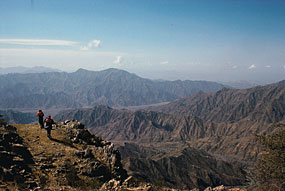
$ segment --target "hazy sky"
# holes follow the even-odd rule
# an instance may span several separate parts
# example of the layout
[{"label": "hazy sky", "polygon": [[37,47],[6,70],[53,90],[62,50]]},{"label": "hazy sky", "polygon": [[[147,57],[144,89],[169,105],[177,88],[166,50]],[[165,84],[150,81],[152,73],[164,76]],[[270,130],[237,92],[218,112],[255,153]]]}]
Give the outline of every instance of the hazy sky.
[{"label": "hazy sky", "polygon": [[141,76],[156,79],[180,79],[226,81],[243,80],[266,82],[272,82],[285,79],[285,0],[162,0],[25,0],[0,0],[0,67],[27,66],[43,66],[60,69],[66,71],[74,71],[79,68],[83,68],[91,70],[100,70],[112,67],[122,69],[139,74]]}]

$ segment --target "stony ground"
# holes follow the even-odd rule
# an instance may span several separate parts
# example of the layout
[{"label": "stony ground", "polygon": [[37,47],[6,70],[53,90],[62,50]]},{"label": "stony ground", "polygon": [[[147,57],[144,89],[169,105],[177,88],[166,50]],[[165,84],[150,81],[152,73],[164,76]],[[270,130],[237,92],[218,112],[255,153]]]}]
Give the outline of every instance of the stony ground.
[{"label": "stony ground", "polygon": [[70,138],[66,137],[66,133],[65,129],[61,128],[54,127],[52,131],[52,139],[49,139],[46,134],[46,129],[40,129],[39,125],[21,125],[18,124],[14,125],[17,129],[18,133],[24,140],[24,145],[28,148],[32,155],[35,163],[32,167],[33,172],[37,181],[41,183],[40,187],[47,187],[46,190],[55,190],[61,186],[63,190],[66,189],[70,190],[73,188],[69,186],[63,186],[59,184],[66,184],[65,175],[58,173],[60,168],[61,169],[64,167],[68,161],[77,162],[79,159],[73,154],[78,150],[83,150],[82,145],[78,144],[76,145],[71,143]]},{"label": "stony ground", "polygon": [[[114,175],[114,168],[115,171],[119,169],[117,155],[116,150],[113,150],[113,145],[109,142],[98,139],[94,135],[84,134],[85,138],[81,137],[78,143],[74,143],[74,137],[72,138],[70,133],[70,129],[77,132],[85,129],[80,129],[76,128],[71,125],[71,128],[63,124],[53,127],[52,133],[52,140],[47,137],[45,129],[40,129],[39,125],[23,124],[14,124],[20,137],[24,139],[22,145],[28,149],[32,156],[34,164],[28,165],[32,172],[24,176],[26,180],[22,183],[17,183],[17,181],[0,181],[0,191],[15,190],[27,190],[38,191],[42,190],[49,191],[64,190],[68,191],[79,190],[120,190],[124,191],[141,190],[161,190],[154,187],[147,183],[139,183],[131,177],[120,178],[122,170],[118,171]],[[94,136],[96,140],[94,145],[88,144],[82,140],[88,139],[93,140]],[[88,150],[92,152],[91,156],[85,156]],[[99,156],[94,153],[94,149],[101,155]],[[78,154],[84,154],[84,156],[79,156]],[[97,142],[100,146],[96,146]],[[166,188],[162,190],[169,190]]]}]

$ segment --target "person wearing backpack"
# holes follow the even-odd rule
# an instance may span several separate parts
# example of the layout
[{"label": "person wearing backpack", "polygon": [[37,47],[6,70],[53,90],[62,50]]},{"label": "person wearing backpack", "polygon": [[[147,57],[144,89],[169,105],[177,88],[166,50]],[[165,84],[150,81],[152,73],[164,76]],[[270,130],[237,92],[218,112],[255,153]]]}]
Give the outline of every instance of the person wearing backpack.
[{"label": "person wearing backpack", "polygon": [[42,110],[38,110],[37,115],[38,121],[40,125],[40,128],[43,129],[44,127],[44,120],[43,122],[44,112],[43,114]]},{"label": "person wearing backpack", "polygon": [[52,124],[54,124],[54,120],[52,119],[50,115],[45,119],[47,133],[47,137],[50,138],[51,138],[51,134]]}]

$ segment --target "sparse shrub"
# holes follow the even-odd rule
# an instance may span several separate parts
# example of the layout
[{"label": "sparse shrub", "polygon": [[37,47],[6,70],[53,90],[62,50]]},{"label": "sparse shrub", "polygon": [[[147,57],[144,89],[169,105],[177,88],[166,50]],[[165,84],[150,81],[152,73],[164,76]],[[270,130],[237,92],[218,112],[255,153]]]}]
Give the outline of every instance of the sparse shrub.
[{"label": "sparse shrub", "polygon": [[262,150],[263,150],[258,159],[256,163],[256,173],[255,177],[257,181],[257,185],[259,190],[274,191],[279,191],[284,190],[285,186],[285,172],[284,174],[285,168],[285,130],[283,129],[276,132],[271,135],[265,136],[258,136],[259,140],[259,143],[263,146]]},{"label": "sparse shrub", "polygon": [[99,179],[98,178],[94,178],[90,180],[87,182],[87,184],[88,186],[93,189],[97,189],[101,188],[101,186],[105,183],[103,182]]},{"label": "sparse shrub", "polygon": [[162,187],[167,185],[166,184],[163,180],[157,180],[159,179],[155,180],[154,179],[153,184],[156,186]]},{"label": "sparse shrub", "polygon": [[62,142],[66,145],[71,145],[69,146],[73,145],[72,140],[68,137],[63,137]]},{"label": "sparse shrub", "polygon": [[65,165],[67,170],[67,172],[65,176],[67,181],[67,183],[69,186],[76,187],[85,188],[86,185],[85,185],[84,181],[79,178],[81,177],[78,177],[77,172],[77,171],[73,165],[72,165],[70,161],[65,161]]},{"label": "sparse shrub", "polygon": [[39,178],[40,181],[39,182],[40,187],[43,188],[46,186],[48,178],[47,179],[46,175],[40,175]]},{"label": "sparse shrub", "polygon": [[19,190],[26,190],[27,189],[27,185],[25,183],[21,182],[16,184],[18,185],[17,186]]},{"label": "sparse shrub", "polygon": [[23,190],[27,188],[27,185],[23,182],[25,181],[24,177],[19,175],[15,175],[14,177],[14,181],[15,180],[17,185],[20,190]]},{"label": "sparse shrub", "polygon": [[130,190],[126,188],[123,188],[119,191],[130,191]]}]

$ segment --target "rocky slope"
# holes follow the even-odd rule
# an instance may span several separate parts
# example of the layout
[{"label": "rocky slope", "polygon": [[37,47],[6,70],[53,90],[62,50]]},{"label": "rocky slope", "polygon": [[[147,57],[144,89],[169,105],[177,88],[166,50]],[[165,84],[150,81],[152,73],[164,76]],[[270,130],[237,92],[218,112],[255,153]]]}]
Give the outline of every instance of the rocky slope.
[{"label": "rocky slope", "polygon": [[251,161],[256,159],[258,152],[256,145],[256,139],[255,134],[265,133],[269,133],[277,129],[274,124],[261,120],[250,121],[246,118],[235,122],[208,122],[201,119],[190,114],[169,114],[160,112],[148,111],[134,111],[118,110],[112,109],[106,106],[98,106],[88,109],[80,109],[67,111],[56,116],[56,120],[73,119],[81,121],[94,133],[103,137],[103,138],[119,144],[126,142],[130,142],[140,144],[146,144],[151,143],[155,144],[171,142],[188,143],[194,148],[206,150],[225,159],[232,160],[238,160]]},{"label": "rocky slope", "polygon": [[179,144],[170,143],[162,145],[153,145],[149,146],[140,144],[129,143],[118,148],[122,156],[124,166],[129,174],[140,179],[146,180],[154,184],[177,188],[184,190],[195,188],[204,189],[210,186],[214,187],[218,185],[246,185],[246,175],[241,166],[231,164],[222,160],[218,159],[204,151],[195,149],[187,144],[183,145]]},{"label": "rocky slope", "polygon": [[153,108],[152,110],[160,111],[177,114],[191,114],[196,116],[205,121],[218,122],[235,122],[246,118],[252,121],[261,121],[271,123],[277,122],[285,119],[285,88],[284,81],[279,82],[279,83],[266,86],[261,86],[244,90],[223,89],[215,93],[200,93],[192,95],[169,104]]},{"label": "rocky slope", "polygon": [[60,108],[70,108],[88,106],[88,107],[100,104],[104,104],[112,106],[120,106],[141,105],[150,104],[174,100],[199,91],[203,91],[207,92],[216,91],[224,87],[223,85],[214,82],[198,81],[155,81],[138,77],[137,75],[129,73],[125,71],[116,69],[109,69],[97,72],[80,69],[73,73],[56,72],[29,74],[14,74],[0,75],[0,104],[0,108],[40,108],[45,109],[53,107]]},{"label": "rocky slope", "polygon": [[85,124],[90,130],[90,131],[103,137],[104,139],[121,142],[126,142],[130,141],[134,142],[147,143],[151,142],[156,143],[168,141],[184,141],[189,137],[203,137],[207,128],[200,119],[192,116],[176,115],[172,115],[159,112],[145,111],[137,111],[117,110],[106,106],[101,105],[93,108],[85,109],[77,109],[64,112],[55,116],[56,120],[73,119],[78,120]]},{"label": "rocky slope", "polygon": [[269,134],[281,127],[274,125],[285,121],[285,80],[278,83],[265,86],[261,86],[245,90],[237,90],[223,89],[215,93],[199,93],[166,105],[150,108],[153,110],[176,115],[193,115],[200,118],[208,128],[209,131],[207,131],[202,139],[192,139],[191,142],[195,148],[203,149],[212,153],[224,156],[246,160],[255,160],[257,155],[256,140],[255,134]]},{"label": "rocky slope", "polygon": [[[228,185],[240,185],[246,183],[246,177],[241,165],[232,165],[216,158],[203,151],[193,148],[192,143],[188,140],[194,139],[203,138],[208,130],[201,120],[192,116],[173,115],[162,113],[146,111],[136,111],[136,112],[121,110],[115,110],[105,106],[98,106],[91,109],[83,109],[73,110],[56,116],[57,121],[70,118],[74,119],[78,119],[87,124],[90,130],[96,134],[119,145],[119,149],[122,154],[124,167],[135,177],[150,181],[154,184],[160,184],[172,187],[187,189],[198,187],[202,189],[208,186],[216,186],[221,184]],[[151,169],[146,172],[145,169]]]},{"label": "rocky slope", "polygon": [[37,125],[17,125],[14,127],[9,125],[1,124],[0,129],[0,189],[13,190],[19,189],[22,190],[79,190],[110,190],[110,185],[113,189],[122,190],[127,188],[130,190],[148,190],[151,186],[147,184],[140,185],[133,178],[128,176],[121,163],[120,154],[114,147],[112,143],[103,140],[93,135],[80,123],[68,121],[53,127],[52,135],[52,139],[47,139],[45,130],[41,130]]},{"label": "rocky slope", "polygon": [[17,123],[22,124],[26,124],[34,122],[37,120],[36,113],[36,112],[33,114],[34,113],[22,112],[11,110],[0,110],[0,115],[4,115],[2,116],[4,117],[6,122],[10,124],[14,124]]}]

